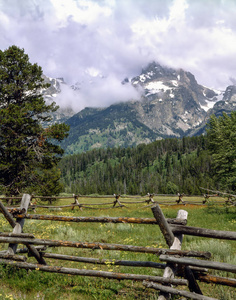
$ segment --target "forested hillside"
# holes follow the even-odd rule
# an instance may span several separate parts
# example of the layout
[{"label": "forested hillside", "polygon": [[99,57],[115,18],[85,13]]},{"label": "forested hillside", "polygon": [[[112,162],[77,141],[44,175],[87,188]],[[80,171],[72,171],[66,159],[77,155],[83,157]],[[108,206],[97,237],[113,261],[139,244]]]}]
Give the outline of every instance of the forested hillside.
[{"label": "forested hillside", "polygon": [[111,194],[115,193],[126,194],[139,194],[143,195],[148,192],[153,193],[166,193],[171,194],[179,192],[189,194],[201,194],[199,187],[211,187],[216,185],[213,180],[212,167],[212,159],[206,148],[207,139],[203,136],[197,137],[185,137],[181,139],[174,138],[156,141],[147,145],[143,144],[133,148],[119,148],[97,149],[80,154],[65,157],[60,163],[60,167],[62,174],[62,182],[65,184],[65,191],[82,194]]}]

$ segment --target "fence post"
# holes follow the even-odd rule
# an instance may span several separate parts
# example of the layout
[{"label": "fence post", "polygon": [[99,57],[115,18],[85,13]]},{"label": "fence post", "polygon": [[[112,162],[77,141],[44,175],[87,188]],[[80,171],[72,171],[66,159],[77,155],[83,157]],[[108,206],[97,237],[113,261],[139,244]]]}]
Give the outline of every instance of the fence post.
[{"label": "fence post", "polygon": [[118,203],[120,207],[121,207],[125,206],[121,204],[119,200],[120,196],[121,195],[118,195],[114,194],[114,196],[116,200],[112,203],[115,203],[113,205],[113,209],[115,207],[117,203]]},{"label": "fence post", "polygon": [[[174,278],[176,271],[176,269],[174,265],[169,263],[167,263],[167,265],[164,271],[163,277],[166,278]],[[170,246],[170,249],[174,249],[181,250],[183,235],[181,234],[177,234],[179,235],[175,235],[172,243]],[[160,296],[158,298],[158,300],[167,300],[171,298],[171,294],[170,294],[163,291],[161,293],[160,291]],[[188,214],[187,211],[183,210],[179,210],[177,214],[177,218],[186,219]]]},{"label": "fence post", "polygon": [[[23,228],[24,222],[24,220],[20,221],[20,218],[17,218],[16,222],[11,214],[10,214],[1,201],[0,202],[0,209],[8,221],[9,223],[13,228],[13,232],[16,233],[21,233]],[[26,245],[30,253],[37,259],[38,263],[46,265],[46,263],[44,259],[41,256],[35,247],[32,245],[26,244],[28,245]],[[28,207],[31,196],[27,194],[24,194],[22,198],[21,204],[21,208],[26,214]],[[14,252],[14,248],[16,252],[16,248],[14,246],[13,250],[12,247],[10,251],[8,247],[9,252]]]},{"label": "fence post", "polygon": [[150,202],[155,203],[154,199],[153,201],[154,194],[147,193],[147,196],[149,196],[149,199],[144,201],[147,202],[149,205]]},{"label": "fence post", "polygon": [[[81,206],[78,201],[78,197],[80,196],[73,194],[74,199],[74,203],[72,203],[72,205],[75,204],[75,205],[80,207],[78,208],[82,211],[83,210]],[[75,206],[74,207],[73,205],[71,210],[74,210]]]},{"label": "fence post", "polygon": [[13,228],[16,226],[16,223],[14,219],[7,209],[5,207],[1,201],[0,202],[0,209],[2,213],[5,217],[9,223]]},{"label": "fence post", "polygon": [[151,208],[154,216],[159,226],[169,247],[173,244],[174,240],[174,235],[170,227],[167,222],[165,217],[161,209],[157,203],[156,205]]},{"label": "fence post", "polygon": [[[31,198],[31,196],[27,194],[24,194],[21,201],[20,210],[21,214],[23,214],[27,213],[28,208]],[[16,223],[13,229],[13,233],[21,233],[23,232],[23,228],[25,220],[24,218],[19,219],[18,217],[16,220]],[[9,244],[8,251],[9,254],[15,254],[17,249],[18,244]]]},{"label": "fence post", "polygon": [[[157,205],[153,207],[152,206],[152,211],[158,223],[167,243],[171,249],[181,250],[182,241],[183,239],[183,235],[181,234],[176,234],[174,235],[163,214],[161,209],[160,208],[157,203]],[[185,270],[187,277],[188,275],[189,283],[189,289],[199,294],[202,294],[200,289],[198,285],[190,268],[186,266]],[[175,275],[176,271],[176,267],[172,264],[168,263],[164,271],[163,277],[168,278],[173,278]],[[188,215],[187,211],[183,210],[179,210],[177,215],[177,219],[187,219],[187,215]],[[158,300],[170,299],[170,294],[163,292],[161,292],[159,297]]]},{"label": "fence post", "polygon": [[185,203],[182,199],[184,195],[184,193],[180,194],[179,192],[177,195],[179,199],[175,201],[179,204],[181,201],[185,206]]}]

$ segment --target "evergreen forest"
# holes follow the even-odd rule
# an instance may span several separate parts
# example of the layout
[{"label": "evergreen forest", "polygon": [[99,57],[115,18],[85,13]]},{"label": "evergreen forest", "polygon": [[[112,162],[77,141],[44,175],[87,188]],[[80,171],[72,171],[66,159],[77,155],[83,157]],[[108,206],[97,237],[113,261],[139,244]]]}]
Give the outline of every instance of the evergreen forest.
[{"label": "evergreen forest", "polygon": [[174,138],[164,139],[148,144],[141,144],[133,148],[119,148],[96,149],[83,153],[65,157],[61,160],[60,165],[62,180],[66,192],[72,192],[78,194],[111,194],[116,193],[133,195],[137,194],[144,195],[148,192],[159,194],[174,194],[178,192],[188,194],[201,194],[200,186],[209,188],[217,185],[213,178],[212,157],[207,149],[207,139],[204,135],[196,137],[185,137],[181,139]]},{"label": "evergreen forest", "polygon": [[218,117],[212,115],[207,125],[206,134],[193,137],[183,137],[182,139],[170,138],[156,141],[149,144],[141,144],[135,147],[121,148],[94,149],[83,153],[64,157],[60,162],[61,175],[61,179],[66,191],[78,194],[109,194],[146,195],[147,193],[164,194],[170,194],[183,193],[190,195],[197,195],[203,192],[201,188],[214,189],[234,193],[236,189],[236,111],[232,111],[230,116],[223,112],[222,116]]}]

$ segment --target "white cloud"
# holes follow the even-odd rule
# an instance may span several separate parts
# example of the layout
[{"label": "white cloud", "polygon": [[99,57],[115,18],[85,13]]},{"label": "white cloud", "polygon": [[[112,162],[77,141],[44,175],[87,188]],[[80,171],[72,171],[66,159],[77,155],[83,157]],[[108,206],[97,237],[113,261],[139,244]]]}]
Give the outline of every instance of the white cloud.
[{"label": "white cloud", "polygon": [[105,107],[111,104],[134,99],[140,99],[143,91],[134,89],[130,83],[122,84],[119,78],[118,79],[115,75],[111,75],[106,78],[99,76],[88,76],[89,79],[81,82],[78,85],[79,90],[74,90],[69,87],[70,86],[64,85],[61,86],[62,92],[57,98],[57,102],[61,107],[65,107],[70,106],[73,110],[78,111],[84,108],[89,106],[96,107]]},{"label": "white cloud", "polygon": [[59,22],[60,22],[60,26],[65,27],[67,26],[70,19],[81,24],[87,25],[93,23],[98,22],[100,18],[107,17],[111,16],[112,10],[107,6],[100,6],[97,2],[82,0],[78,1],[72,0],[51,0],[51,4],[52,4],[55,10],[55,15]]},{"label": "white cloud", "polygon": [[[0,0],[0,44],[2,50],[14,44],[25,49],[32,62],[37,62],[43,69],[45,74],[51,77],[64,77],[67,83],[73,84],[77,81],[84,82],[79,96],[72,93],[68,96],[76,107],[108,105],[119,100],[124,101],[132,97],[140,97],[130,86],[121,86],[120,82],[126,77],[131,77],[139,74],[142,68],[146,66],[149,62],[155,60],[160,63],[171,67],[182,68],[193,73],[198,81],[206,86],[223,89],[231,83],[228,77],[235,77],[236,69],[235,55],[236,51],[236,2],[231,0],[148,0],[75,0],[26,0],[22,1],[14,0]],[[85,76],[86,70],[97,81],[92,85],[85,82],[91,78]],[[97,80],[99,74],[104,77],[102,81]]]},{"label": "white cloud", "polygon": [[187,1],[185,0],[175,0],[170,8],[169,19],[169,23],[173,26],[179,27],[182,22],[183,24],[185,20],[185,16],[187,8],[189,7]]}]

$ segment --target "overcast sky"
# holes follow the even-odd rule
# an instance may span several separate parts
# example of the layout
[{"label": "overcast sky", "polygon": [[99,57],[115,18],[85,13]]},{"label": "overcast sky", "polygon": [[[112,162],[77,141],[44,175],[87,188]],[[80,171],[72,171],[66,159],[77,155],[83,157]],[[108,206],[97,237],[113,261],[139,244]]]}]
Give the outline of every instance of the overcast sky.
[{"label": "overcast sky", "polygon": [[236,77],[236,0],[230,0],[0,0],[0,47],[2,51],[13,45],[24,48],[32,63],[36,62],[42,67],[45,75],[56,78],[61,76],[68,84],[81,83],[81,91],[79,96],[69,91],[64,91],[63,103],[70,103],[76,109],[81,109],[87,106],[105,106],[120,100],[124,101],[133,98],[138,98],[138,93],[129,85],[121,86],[120,82],[126,77],[130,78],[140,74],[143,67],[154,60],[161,64],[176,68],[182,68],[193,73],[200,84],[217,89],[225,89]]}]

